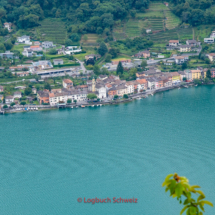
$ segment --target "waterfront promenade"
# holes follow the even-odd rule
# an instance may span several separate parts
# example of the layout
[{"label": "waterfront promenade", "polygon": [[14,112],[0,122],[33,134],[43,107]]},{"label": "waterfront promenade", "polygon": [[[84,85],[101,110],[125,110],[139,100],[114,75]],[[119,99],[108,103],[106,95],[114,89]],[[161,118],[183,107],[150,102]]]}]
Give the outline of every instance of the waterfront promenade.
[{"label": "waterfront promenade", "polygon": [[110,98],[106,98],[106,99],[96,102],[91,102],[85,101],[69,104],[57,105],[53,106],[47,105],[23,105],[25,106],[19,105],[15,105],[14,107],[6,109],[2,109],[0,113],[2,114],[7,113],[21,112],[32,111],[44,110],[62,108],[76,108],[80,107],[97,106],[108,105],[121,103],[130,102],[133,100],[137,99],[144,98],[148,97],[149,95],[153,95],[156,93],[173,89],[177,88],[184,87],[192,86],[193,84],[192,82],[186,83],[188,82],[182,82],[181,84],[172,86],[170,87],[164,87],[157,89],[148,90],[143,92],[138,93],[129,95],[128,98],[129,99],[118,99],[114,100]]}]

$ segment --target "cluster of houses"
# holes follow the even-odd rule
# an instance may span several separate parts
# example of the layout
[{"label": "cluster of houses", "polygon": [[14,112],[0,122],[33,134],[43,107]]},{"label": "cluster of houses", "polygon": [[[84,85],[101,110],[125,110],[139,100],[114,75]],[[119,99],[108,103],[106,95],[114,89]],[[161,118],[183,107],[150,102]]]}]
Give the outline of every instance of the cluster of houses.
[{"label": "cluster of houses", "polygon": [[[20,91],[17,91],[13,93],[13,95],[6,96],[5,99],[5,104],[10,105],[12,103],[19,104],[19,99],[22,98],[23,95],[22,94]],[[30,102],[34,100],[34,98],[30,96],[29,95],[26,99]],[[37,92],[36,88],[32,88],[33,95],[34,94],[38,93]],[[4,87],[2,86],[0,86],[0,92],[3,92],[4,91]],[[0,98],[3,102],[3,96],[4,95],[0,94]],[[22,87],[22,89],[25,89],[25,87]]]},{"label": "cluster of houses", "polygon": [[181,44],[180,45],[179,40],[169,40],[169,44],[167,46],[167,50],[173,50],[175,49],[179,51],[180,52],[188,52],[195,51],[197,50],[199,45],[200,45],[200,42],[198,42],[195,40],[188,40],[187,39],[186,44]]},{"label": "cluster of houses", "polygon": [[[206,77],[207,69],[199,68],[192,70],[187,70],[175,72],[165,73],[161,72],[158,68],[150,67],[148,70],[141,72],[136,73],[136,80],[130,81],[120,80],[119,76],[110,75],[109,77],[106,75],[100,75],[97,79],[89,80],[83,85],[74,86],[72,81],[69,79],[63,79],[63,89],[53,89],[50,91],[47,90],[43,91],[38,91],[37,95],[38,101],[41,103],[39,104],[48,103],[53,106],[62,103],[67,103],[68,98],[73,102],[80,102],[88,100],[87,95],[93,93],[97,95],[97,98],[103,99],[107,98],[113,99],[115,95],[121,97],[125,94],[130,94],[137,93],[141,92],[145,90],[154,90],[159,89],[165,87],[169,87],[174,86],[179,84],[183,81],[192,81],[195,79],[201,79]],[[212,77],[213,79],[215,76],[215,69],[211,69]]]}]

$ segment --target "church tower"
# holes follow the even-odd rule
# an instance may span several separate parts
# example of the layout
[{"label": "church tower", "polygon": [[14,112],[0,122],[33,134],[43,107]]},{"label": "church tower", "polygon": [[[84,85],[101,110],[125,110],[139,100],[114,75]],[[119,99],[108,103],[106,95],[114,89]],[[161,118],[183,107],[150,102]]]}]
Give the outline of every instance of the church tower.
[{"label": "church tower", "polygon": [[95,87],[96,89],[95,84],[96,86],[95,78],[93,78],[92,81],[92,92],[95,92]]}]

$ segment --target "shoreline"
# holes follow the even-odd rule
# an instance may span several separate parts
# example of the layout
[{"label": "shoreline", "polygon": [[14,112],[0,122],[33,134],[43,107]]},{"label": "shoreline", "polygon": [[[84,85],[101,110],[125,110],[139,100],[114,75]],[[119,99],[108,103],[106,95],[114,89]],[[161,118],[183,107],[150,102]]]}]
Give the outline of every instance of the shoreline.
[{"label": "shoreline", "polygon": [[[103,106],[110,105],[114,105],[124,103],[128,103],[139,99],[146,98],[150,95],[152,96],[157,93],[175,89],[180,88],[188,88],[194,86],[195,86],[193,82],[188,82],[190,83],[184,83],[180,85],[177,85],[169,87],[161,88],[149,91],[147,91],[130,95],[128,99],[117,100],[113,100],[105,102],[92,103],[84,104],[76,104],[68,105],[68,104],[61,107],[60,106],[40,105],[34,106],[36,105],[29,105],[22,107],[17,107],[20,108],[37,108],[37,110],[13,110],[15,109],[9,110],[4,110],[0,112],[0,115],[16,113],[31,112],[49,110],[64,109],[71,108],[69,109],[76,108],[95,107],[99,107],[105,105]],[[215,85],[212,83],[208,83],[210,84],[203,84],[206,85]],[[203,85],[199,85],[197,86],[201,86]]]}]

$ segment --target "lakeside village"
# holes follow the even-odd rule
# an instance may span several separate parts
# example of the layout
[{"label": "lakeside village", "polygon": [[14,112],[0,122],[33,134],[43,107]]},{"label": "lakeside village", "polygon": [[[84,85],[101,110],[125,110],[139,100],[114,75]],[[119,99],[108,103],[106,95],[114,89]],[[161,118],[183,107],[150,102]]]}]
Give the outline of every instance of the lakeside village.
[{"label": "lakeside village", "polygon": [[[140,95],[147,92],[150,93],[160,89],[169,89],[175,86],[180,86],[185,83],[193,82],[200,85],[203,81],[215,79],[215,68],[206,68],[198,67],[194,69],[187,69],[186,66],[184,70],[171,72],[162,72],[159,66],[160,64],[171,65],[184,65],[188,62],[191,56],[199,55],[202,50],[201,43],[195,40],[187,40],[186,45],[180,44],[179,40],[170,40],[166,48],[168,50],[177,50],[183,54],[179,55],[175,54],[165,59],[163,55],[158,55],[156,59],[152,58],[150,50],[144,50],[135,54],[132,59],[124,58],[119,58],[113,59],[108,63],[103,64],[101,68],[96,64],[102,57],[99,53],[95,54],[85,54],[81,46],[62,46],[58,49],[51,41],[46,41],[42,42],[36,41],[32,42],[29,36],[25,35],[17,38],[15,45],[22,47],[22,56],[31,59],[18,66],[21,58],[10,51],[0,54],[1,62],[15,62],[15,65],[8,67],[0,66],[0,75],[4,73],[10,74],[13,77],[20,78],[16,81],[6,82],[1,82],[0,87],[0,103],[1,113],[8,112],[28,110],[36,110],[46,106],[50,108],[58,107],[62,105],[80,105],[83,107],[89,103],[100,102],[108,102],[115,100],[134,98],[140,99]],[[56,57],[50,60],[46,60],[47,50],[57,51]],[[213,31],[210,38],[205,38],[204,42],[208,44],[214,43],[215,31]],[[124,71],[129,71],[132,80],[124,80],[121,78]],[[213,62],[215,58],[215,53],[209,53],[207,56],[209,61]],[[80,54],[84,56],[84,61],[77,59],[75,54]],[[31,57],[40,57],[40,60],[34,61]],[[5,28],[10,28],[10,23],[5,23]],[[66,57],[59,58],[57,55]]]}]

